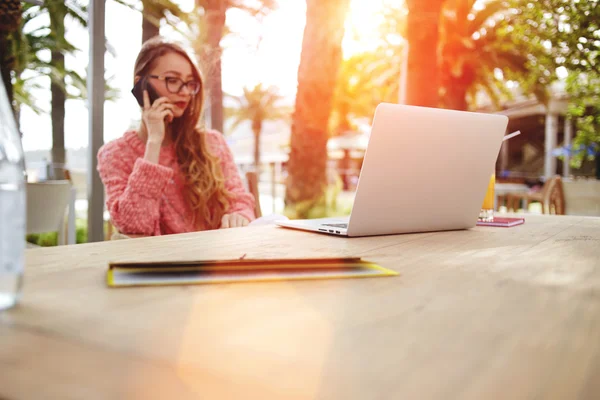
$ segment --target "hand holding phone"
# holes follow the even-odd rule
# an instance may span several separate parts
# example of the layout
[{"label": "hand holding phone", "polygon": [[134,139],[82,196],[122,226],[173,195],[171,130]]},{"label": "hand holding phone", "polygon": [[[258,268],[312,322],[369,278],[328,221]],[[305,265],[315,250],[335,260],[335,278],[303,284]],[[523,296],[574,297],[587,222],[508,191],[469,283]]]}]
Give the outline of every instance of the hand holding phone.
[{"label": "hand holding phone", "polygon": [[137,81],[132,91],[133,94],[142,108],[142,119],[147,129],[148,141],[157,144],[161,144],[164,139],[165,131],[165,122],[171,122],[174,117],[173,113],[174,105],[170,103],[167,97],[159,97],[155,90],[145,77]]},{"label": "hand holding phone", "polygon": [[136,83],[131,91],[138,103],[140,107],[144,108],[144,103],[143,92],[146,91],[149,93],[150,104],[152,104],[160,97],[154,88],[148,81],[148,77],[141,77]]}]

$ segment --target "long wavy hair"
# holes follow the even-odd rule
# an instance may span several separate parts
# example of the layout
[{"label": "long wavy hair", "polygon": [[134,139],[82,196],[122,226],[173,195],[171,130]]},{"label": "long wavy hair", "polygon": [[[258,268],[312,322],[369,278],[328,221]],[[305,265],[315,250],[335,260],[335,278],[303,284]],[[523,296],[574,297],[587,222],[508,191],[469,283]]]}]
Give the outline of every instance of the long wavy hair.
[{"label": "long wavy hair", "polygon": [[197,228],[214,229],[219,227],[223,216],[227,211],[231,194],[225,188],[225,180],[218,160],[207,148],[205,136],[202,128],[199,124],[204,102],[203,81],[199,70],[184,49],[175,43],[169,42],[160,37],[155,37],[145,42],[135,62],[134,77],[142,77],[148,74],[160,57],[170,53],[176,53],[186,58],[192,67],[193,77],[201,83],[201,88],[197,94],[193,96],[182,116],[173,120],[170,129],[179,165],[185,180],[185,198],[192,212],[193,222]]}]

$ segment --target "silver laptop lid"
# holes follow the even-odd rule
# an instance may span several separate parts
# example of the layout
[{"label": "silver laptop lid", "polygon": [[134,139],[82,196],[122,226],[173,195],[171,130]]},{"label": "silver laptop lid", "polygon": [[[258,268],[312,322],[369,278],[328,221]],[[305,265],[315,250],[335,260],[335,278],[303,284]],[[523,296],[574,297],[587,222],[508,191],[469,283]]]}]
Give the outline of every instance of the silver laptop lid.
[{"label": "silver laptop lid", "polygon": [[470,228],[474,226],[484,197],[489,179],[494,170],[495,163],[509,119],[502,115],[476,113],[382,103],[376,109],[370,140],[364,159],[348,229],[348,236],[358,236]]}]

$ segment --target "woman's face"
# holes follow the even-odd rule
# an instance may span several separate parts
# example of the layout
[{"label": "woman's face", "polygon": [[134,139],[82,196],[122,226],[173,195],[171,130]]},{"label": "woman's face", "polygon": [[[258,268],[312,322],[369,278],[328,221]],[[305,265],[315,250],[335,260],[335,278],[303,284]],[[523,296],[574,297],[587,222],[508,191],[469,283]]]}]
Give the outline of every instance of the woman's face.
[{"label": "woman's face", "polygon": [[160,97],[167,97],[171,103],[175,105],[174,114],[175,118],[181,117],[186,109],[189,105],[194,95],[194,87],[199,88],[200,82],[196,81],[192,73],[193,69],[188,60],[180,54],[174,53],[167,53],[157,59],[155,64],[148,74],[150,76],[149,81]]}]

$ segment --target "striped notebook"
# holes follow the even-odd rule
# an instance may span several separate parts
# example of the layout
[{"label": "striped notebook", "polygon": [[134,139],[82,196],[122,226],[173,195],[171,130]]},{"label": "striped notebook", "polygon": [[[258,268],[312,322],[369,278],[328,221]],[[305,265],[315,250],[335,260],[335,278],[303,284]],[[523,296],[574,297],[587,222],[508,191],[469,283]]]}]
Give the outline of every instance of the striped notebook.
[{"label": "striped notebook", "polygon": [[395,271],[384,268],[374,263],[357,258],[320,258],[298,259],[249,259],[242,258],[226,260],[209,260],[165,262],[110,262],[106,277],[108,287],[117,287],[146,286],[159,285],[178,285],[265,281],[347,278],[360,278],[390,276],[398,275]]}]

